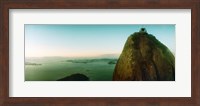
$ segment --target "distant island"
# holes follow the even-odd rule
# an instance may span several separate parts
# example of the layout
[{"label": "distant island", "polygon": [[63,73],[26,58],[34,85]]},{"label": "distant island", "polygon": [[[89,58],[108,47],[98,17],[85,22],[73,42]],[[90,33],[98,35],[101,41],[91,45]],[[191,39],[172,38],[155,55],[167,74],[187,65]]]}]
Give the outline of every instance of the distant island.
[{"label": "distant island", "polygon": [[117,62],[117,60],[112,60],[114,61],[110,61],[107,63],[111,65],[112,64],[116,64]]},{"label": "distant island", "polygon": [[101,58],[103,59],[78,59],[70,60],[66,60],[66,62],[77,63],[84,63],[85,64],[94,62],[107,61],[108,61],[108,64],[116,64],[117,60],[117,59]]},{"label": "distant island", "polygon": [[39,65],[43,65],[41,64],[28,62],[25,62],[25,65],[36,65],[34,66]]}]

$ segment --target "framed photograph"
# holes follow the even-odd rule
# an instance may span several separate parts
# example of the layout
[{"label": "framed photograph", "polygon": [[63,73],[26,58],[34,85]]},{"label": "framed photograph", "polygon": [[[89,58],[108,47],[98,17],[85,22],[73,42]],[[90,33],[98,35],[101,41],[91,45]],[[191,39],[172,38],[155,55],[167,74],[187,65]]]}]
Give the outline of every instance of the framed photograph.
[{"label": "framed photograph", "polygon": [[199,37],[200,26],[199,22],[200,16],[200,1],[196,0],[185,1],[179,0],[145,0],[141,1],[121,0],[90,0],[86,1],[74,0],[43,0],[39,1],[25,0],[1,0],[1,12],[0,27],[1,31],[0,42],[0,57],[1,62],[0,67],[1,84],[0,89],[0,105],[34,105],[38,106],[49,105],[100,105],[104,106],[109,105],[118,105],[122,106],[129,105],[143,106],[155,105],[164,106],[168,105],[173,106],[200,106],[200,94],[199,51]]}]

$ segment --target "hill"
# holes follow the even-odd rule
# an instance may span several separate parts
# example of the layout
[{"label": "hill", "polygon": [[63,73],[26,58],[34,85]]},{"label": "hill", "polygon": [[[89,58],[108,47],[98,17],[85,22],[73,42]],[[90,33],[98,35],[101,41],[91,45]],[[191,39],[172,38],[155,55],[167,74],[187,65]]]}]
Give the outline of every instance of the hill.
[{"label": "hill", "polygon": [[174,81],[175,79],[175,58],[174,56],[168,48],[158,40],[157,41],[156,37],[151,34],[148,34],[145,28],[141,28],[140,32],[136,32],[129,36],[126,42],[122,52],[117,62],[113,75],[113,80],[116,81]]}]

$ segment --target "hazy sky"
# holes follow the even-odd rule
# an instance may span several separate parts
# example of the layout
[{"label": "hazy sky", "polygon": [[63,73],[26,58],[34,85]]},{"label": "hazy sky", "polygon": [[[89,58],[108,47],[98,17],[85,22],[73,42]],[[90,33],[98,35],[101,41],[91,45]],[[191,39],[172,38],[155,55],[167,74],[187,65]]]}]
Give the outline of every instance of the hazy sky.
[{"label": "hazy sky", "polygon": [[37,25],[31,24],[33,25],[25,25],[25,57],[33,57],[54,56],[77,57],[92,56],[96,56],[104,54],[120,54],[127,39],[132,33],[137,32],[139,31],[141,27],[145,27],[147,31],[149,34],[153,34],[156,38],[168,47],[171,51],[175,53],[175,25],[117,25],[119,24],[113,25]]}]

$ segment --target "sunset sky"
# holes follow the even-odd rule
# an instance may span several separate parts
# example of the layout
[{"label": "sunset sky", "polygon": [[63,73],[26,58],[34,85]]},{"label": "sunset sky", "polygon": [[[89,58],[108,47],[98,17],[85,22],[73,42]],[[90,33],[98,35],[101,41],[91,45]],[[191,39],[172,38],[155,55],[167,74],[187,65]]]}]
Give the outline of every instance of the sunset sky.
[{"label": "sunset sky", "polygon": [[127,39],[132,33],[139,31],[141,27],[145,27],[149,34],[153,34],[156,38],[164,44],[175,54],[175,25],[134,25],[128,24],[122,25],[115,24],[117,25],[91,25],[93,24],[85,25],[55,25],[51,24],[47,25],[37,25],[32,24],[30,25],[26,24],[25,27],[25,57],[41,57],[52,56],[75,57],[86,57],[97,56],[107,54],[120,54]]}]

